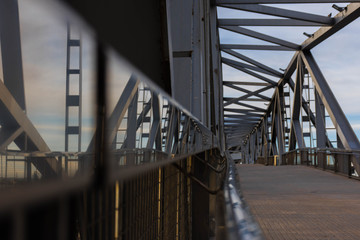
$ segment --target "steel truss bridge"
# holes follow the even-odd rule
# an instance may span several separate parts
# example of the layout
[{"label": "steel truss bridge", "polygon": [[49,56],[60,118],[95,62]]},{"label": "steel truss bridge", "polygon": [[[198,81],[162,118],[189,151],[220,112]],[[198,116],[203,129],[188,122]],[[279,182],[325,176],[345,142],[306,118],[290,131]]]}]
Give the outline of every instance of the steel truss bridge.
[{"label": "steel truss bridge", "polygon": [[[0,84],[0,178],[2,191],[0,201],[0,239],[256,239],[263,239],[261,229],[249,212],[241,194],[235,158],[243,164],[288,165],[305,165],[331,171],[356,179],[360,170],[360,143],[312,54],[312,49],[360,17],[360,1],[304,0],[162,0],[101,2],[93,0],[34,1],[32,9],[22,0],[0,0],[0,26],[2,77]],[[33,19],[40,29],[48,24],[37,14],[36,9],[45,9],[43,13],[57,19],[64,34],[62,44],[55,40],[52,47],[62,52],[41,64],[36,62],[36,54],[28,58],[25,49],[40,40],[39,32],[25,31],[29,19]],[[303,32],[307,39],[301,43],[288,42],[287,31],[274,31],[275,36],[261,32],[273,27],[318,28],[313,32]],[[288,63],[279,63],[278,70],[262,61],[263,53],[275,55],[280,52],[292,52],[293,56]],[[29,69],[47,70],[55,77],[46,81],[45,85],[29,73]],[[333,4],[336,14],[321,15],[310,12],[312,4],[323,4],[325,9]],[[51,129],[42,126],[39,118],[48,125],[60,121],[61,135],[51,136]],[[247,41],[229,42],[221,34],[230,32],[247,37]],[[32,99],[36,95],[44,96],[50,107],[42,110]],[[55,61],[63,71],[60,77],[46,67],[48,61]],[[225,67],[239,72],[238,80],[228,79]],[[220,17],[220,12],[231,10],[237,18]],[[255,52],[259,58],[247,56],[248,52]],[[52,101],[56,102],[62,109],[50,106]],[[64,142],[59,149],[51,146]],[[54,30],[51,34],[62,35]]]}]

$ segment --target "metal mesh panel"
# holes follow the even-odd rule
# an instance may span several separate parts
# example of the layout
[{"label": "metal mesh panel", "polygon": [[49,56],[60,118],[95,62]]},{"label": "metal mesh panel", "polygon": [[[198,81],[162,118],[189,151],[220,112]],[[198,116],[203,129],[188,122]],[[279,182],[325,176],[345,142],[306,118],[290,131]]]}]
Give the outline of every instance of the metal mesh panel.
[{"label": "metal mesh panel", "polygon": [[[115,223],[118,225],[115,228],[115,239],[189,239],[190,235],[190,230],[189,225],[191,214],[191,204],[190,199],[191,189],[190,180],[180,171],[172,165],[156,169],[136,177],[130,180],[116,184],[116,195],[115,210]],[[180,164],[190,170],[190,162],[186,160],[182,160]]]}]

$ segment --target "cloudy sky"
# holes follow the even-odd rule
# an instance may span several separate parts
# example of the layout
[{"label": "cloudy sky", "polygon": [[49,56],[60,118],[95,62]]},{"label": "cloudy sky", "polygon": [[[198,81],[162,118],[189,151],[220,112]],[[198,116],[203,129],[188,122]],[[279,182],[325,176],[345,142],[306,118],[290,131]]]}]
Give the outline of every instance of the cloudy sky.
[{"label": "cloudy sky", "polygon": [[[25,88],[28,115],[52,150],[62,151],[64,147],[65,98],[66,26],[62,10],[57,6],[51,6],[43,0],[19,0],[20,22],[24,68]],[[345,112],[358,135],[360,135],[360,104],[357,103],[360,96],[360,56],[357,44],[360,32],[360,21],[357,20],[314,49],[313,53],[340,104]],[[93,110],[94,72],[94,43],[91,31],[82,26],[83,56],[83,136],[82,151],[86,149],[93,132],[94,116]],[[112,54],[109,70],[110,74],[110,104],[114,106],[130,74]],[[293,55],[293,52],[269,52],[245,51],[244,54],[266,64],[275,69],[285,68]],[[280,36],[284,39],[296,43],[302,43],[306,38],[302,33],[307,32],[312,33],[319,28],[294,28],[284,27],[280,28],[272,27],[263,28],[253,27],[257,31],[274,36]],[[306,5],[296,4],[292,5],[279,5],[279,7],[290,9],[304,10],[323,15],[328,15],[331,11],[334,16],[337,12],[328,4],[314,4],[310,10]],[[260,40],[256,42],[247,37],[221,30],[220,34],[223,43],[239,43],[243,44],[254,43],[263,44]],[[219,17],[224,18],[260,18],[261,16],[250,13],[219,8]],[[225,80],[232,80],[249,79],[247,75],[228,67],[224,66]],[[74,27],[74,34],[79,33]],[[272,90],[267,93],[272,96]]]},{"label": "cloudy sky", "polygon": [[[71,34],[73,38],[78,38],[81,27],[82,50],[82,78],[83,92],[82,99],[83,103],[82,116],[82,151],[86,150],[94,131],[94,72],[94,38],[90,30],[80,23],[75,19],[68,16],[60,6],[44,0],[29,1],[25,0],[19,0],[19,6],[23,63],[27,114],[51,149],[55,151],[64,151],[65,109],[66,58],[67,29],[66,24],[68,20],[72,22]],[[130,75],[129,71],[124,67],[114,54],[110,54],[109,75],[109,90],[110,110],[115,105]],[[70,64],[73,69],[79,67],[77,49],[71,51],[71,57]],[[70,111],[70,125],[78,125],[77,110],[73,107]],[[77,88],[77,81],[72,81],[74,84],[70,91]],[[72,141],[77,142],[77,138],[70,138],[70,146]],[[69,151],[77,151],[77,148],[73,148]]]}]

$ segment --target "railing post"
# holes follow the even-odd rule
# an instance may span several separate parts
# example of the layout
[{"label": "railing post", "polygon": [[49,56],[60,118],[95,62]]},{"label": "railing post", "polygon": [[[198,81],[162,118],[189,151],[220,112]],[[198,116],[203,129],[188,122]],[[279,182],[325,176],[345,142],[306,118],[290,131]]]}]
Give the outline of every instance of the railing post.
[{"label": "railing post", "polygon": [[308,154],[307,150],[303,149],[300,149],[300,158],[301,164],[302,166],[305,162],[307,166],[308,164]]},{"label": "railing post", "polygon": [[325,170],[325,155],[323,151],[318,151],[317,154],[318,167],[323,168],[321,169]]},{"label": "railing post", "polygon": [[350,178],[352,175],[351,163],[351,159],[353,155],[353,153],[347,158],[348,170],[348,177]]}]

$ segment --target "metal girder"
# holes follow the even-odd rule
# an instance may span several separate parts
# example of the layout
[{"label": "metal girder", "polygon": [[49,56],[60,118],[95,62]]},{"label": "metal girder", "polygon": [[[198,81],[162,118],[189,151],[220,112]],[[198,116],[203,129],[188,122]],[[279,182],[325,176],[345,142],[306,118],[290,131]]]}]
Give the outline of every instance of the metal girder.
[{"label": "metal girder", "polygon": [[282,162],[282,154],[283,154],[285,149],[284,146],[284,138],[285,140],[284,132],[283,121],[282,108],[280,102],[280,91],[282,91],[283,90],[279,88],[278,87],[276,97],[277,95],[276,106],[274,112],[275,118],[276,132],[278,144],[277,143],[279,158],[280,165]]},{"label": "metal girder", "polygon": [[259,74],[253,72],[249,70],[239,66],[233,64],[227,63],[225,63],[225,64],[245,73],[246,73],[259,79],[269,83],[273,85],[276,85],[276,82]]},{"label": "metal girder", "polygon": [[[239,91],[244,92],[248,94],[254,93],[253,95],[268,101],[272,100],[271,99],[265,96],[251,91],[237,86],[235,86],[231,84],[226,84],[228,85],[224,85],[226,86]],[[271,87],[269,86],[268,86],[269,88]],[[265,88],[267,88],[266,86]]]},{"label": "metal girder", "polygon": [[[263,99],[255,98],[257,99],[253,98],[248,98],[240,100],[242,101],[257,102],[270,102],[268,101]],[[223,97],[224,102],[225,101],[228,101],[234,99],[233,97]]]},{"label": "metal girder", "polygon": [[334,23],[334,19],[330,17],[313,14],[296,11],[262,5],[254,4],[222,4],[219,6],[223,7],[239,10],[247,11],[257,13],[269,15],[294,19],[325,24],[331,25]]},{"label": "metal girder", "polygon": [[325,148],[326,146],[327,138],[326,134],[325,121],[325,107],[321,100],[321,99],[316,89],[314,89],[315,95],[315,101],[316,121],[316,135],[317,147],[320,148]]},{"label": "metal girder", "polygon": [[220,47],[221,50],[226,49],[234,49],[253,50],[260,50],[277,51],[294,51],[294,49],[282,46],[274,45],[257,45],[239,44],[221,44]]},{"label": "metal girder", "polygon": [[241,125],[241,127],[251,127],[255,126],[256,123],[248,123],[246,124],[242,122],[240,122],[236,120],[226,120],[225,123],[227,124],[232,123],[236,123]]},{"label": "metal girder", "polygon": [[[23,110],[6,87],[2,81],[0,81],[0,122],[3,128],[21,128],[25,134],[25,137],[27,137],[27,146],[24,145],[24,140],[17,138],[13,139],[20,149],[30,151],[34,151],[49,152],[50,150],[46,143],[41,136],[37,130],[28,118]],[[58,171],[58,161],[54,158],[46,158],[41,161],[33,161],[33,164],[40,170],[42,175],[46,177],[53,177],[57,175]],[[9,135],[10,138],[17,135],[20,137],[23,134],[18,134],[15,132]]]},{"label": "metal girder", "polygon": [[247,136],[248,132],[249,131],[245,129],[243,132],[239,131],[234,132],[230,133],[232,132],[227,133],[227,139],[238,139],[240,137]]},{"label": "metal girder", "polygon": [[360,0],[216,0],[216,3],[219,4],[289,4],[308,3],[339,3],[356,2],[360,2]]},{"label": "metal girder", "polygon": [[[151,98],[145,105],[145,106],[142,111],[139,115],[139,116],[136,121],[136,130],[138,130],[141,125],[146,117],[146,116],[152,107],[151,102]],[[127,144],[127,137],[126,137],[121,147],[121,149],[122,149],[126,148]],[[114,139],[114,143],[115,145],[115,140],[117,139]]]},{"label": "metal girder", "polygon": [[258,122],[259,120],[258,118],[254,118],[253,120],[248,119],[244,119],[243,116],[245,115],[233,115],[225,114],[225,120],[228,119],[238,119],[245,122]]},{"label": "metal girder", "polygon": [[[240,119],[245,121],[246,120],[248,122],[258,122],[259,120],[259,118],[257,117],[246,115],[241,115],[237,114],[238,117],[234,117],[234,119],[237,118],[235,119]],[[227,115],[230,116],[232,115]]]},{"label": "metal girder", "polygon": [[265,41],[296,50],[298,50],[300,49],[300,45],[295,44],[281,39],[277,38],[264,34],[251,30],[242,27],[236,26],[229,26],[227,27],[220,27],[223,29],[237,33],[251,37]]},{"label": "metal girder", "polygon": [[183,117],[185,117],[183,125],[182,133],[180,139],[180,153],[185,153],[186,143],[187,145],[189,135],[190,127],[190,121],[189,117],[185,116]]},{"label": "metal girder", "polygon": [[219,27],[234,26],[322,26],[326,25],[329,26],[329,25],[321,23],[310,22],[306,21],[290,19],[218,19],[218,21]]},{"label": "metal girder", "polygon": [[231,65],[236,66],[243,68],[248,69],[262,73],[273,76],[278,77],[278,75],[272,73],[255,66],[236,61],[223,57],[222,60],[223,63]]},{"label": "metal girder", "polygon": [[[240,97],[236,98],[234,98],[228,101],[223,105],[224,107],[229,105],[238,101],[247,99],[251,96],[253,96],[257,94],[265,91],[269,89],[273,88],[273,86],[269,86],[262,88],[252,92],[246,94]],[[265,100],[269,99],[268,101],[272,100],[271,99],[266,97],[266,98],[267,99],[263,98]]]},{"label": "metal girder", "polygon": [[[136,148],[136,136],[137,128],[136,124],[137,122],[138,102],[138,88],[135,88],[135,93],[129,105],[127,110],[128,114],[127,122],[126,141],[123,145],[125,147],[123,148],[134,149]],[[116,138],[115,136],[114,140],[115,142]],[[142,146],[139,147],[142,148]]]},{"label": "metal girder", "polygon": [[353,149],[360,150],[360,144],[358,139],[340,106],[331,90],[315,60],[310,52],[301,52],[301,56],[311,76],[319,95],[327,110],[340,138],[342,143],[346,149]]},{"label": "metal girder", "polygon": [[334,17],[335,21],[333,26],[329,27],[322,27],[313,34],[313,37],[311,37],[304,41],[301,45],[301,50],[305,51],[309,50],[316,46],[320,43],[328,38],[335,33],[340,30],[360,16],[360,3],[352,3],[347,6],[345,10],[339,13]]},{"label": "metal girder", "polygon": [[260,112],[265,112],[268,110],[266,109],[260,108],[255,106],[239,102],[234,103],[236,104],[244,107],[252,108],[250,109],[256,110]]},{"label": "metal girder", "polygon": [[[232,129],[232,130],[236,129],[240,129],[241,130],[245,127],[249,127],[241,124],[237,124],[229,123],[227,124],[225,124],[227,130]],[[250,125],[252,125],[251,123]]]},{"label": "metal girder", "polygon": [[247,136],[249,132],[249,128],[245,128],[247,127],[240,129],[230,129],[225,132],[226,134],[226,138],[228,139],[232,139],[240,137]]},{"label": "metal girder", "polygon": [[[303,97],[302,99],[302,107],[305,112],[309,117],[312,124],[317,128],[317,126],[316,117],[312,111],[308,106],[306,101]],[[292,79],[289,79],[288,82],[289,85],[291,90],[294,92],[295,86],[295,84]],[[328,137],[326,135],[326,144],[328,147],[333,148],[333,144],[329,141]]]},{"label": "metal girder", "polygon": [[224,111],[229,112],[239,113],[246,114],[248,116],[262,117],[263,115],[264,114],[259,114],[250,112],[242,109],[234,109],[228,110],[230,109],[224,109]]},{"label": "metal girder", "polygon": [[223,85],[227,84],[238,85],[242,85],[257,86],[268,86],[273,85],[269,83],[259,82],[247,82],[231,81],[223,81]]},{"label": "metal girder", "polygon": [[264,111],[260,111],[252,109],[239,109],[238,113],[253,113],[266,112]]},{"label": "metal girder", "polygon": [[246,121],[236,121],[232,122],[226,122],[226,127],[225,129],[227,133],[229,132],[240,131],[244,131],[242,130],[246,129],[247,133],[258,123],[256,122],[252,122],[246,123]]},{"label": "metal girder", "polygon": [[241,132],[246,130],[246,133],[249,133],[251,130],[257,123],[252,122],[254,123],[235,122],[228,122],[230,123],[226,123],[225,127],[226,125],[225,131],[226,133],[233,132],[237,132],[241,131]]},{"label": "metal girder", "polygon": [[172,108],[169,117],[169,123],[167,131],[165,148],[165,152],[169,154],[171,154],[173,147],[172,142],[175,136],[177,121],[178,121],[177,114],[178,109],[177,111],[175,108]]},{"label": "metal girder", "polygon": [[[135,75],[132,75],[126,85],[113,111],[108,120],[108,127],[107,131],[109,132],[108,136],[111,143],[113,143],[116,137],[119,127],[132,100],[138,89],[138,86],[140,82]],[[94,136],[89,144],[88,149],[87,147],[87,152],[91,152],[93,150],[95,142],[95,136]]]},{"label": "metal girder", "polygon": [[295,149],[296,143],[296,142],[298,143],[298,147],[301,148],[305,147],[303,136],[302,128],[300,122],[300,114],[302,106],[302,98],[303,100],[302,94],[303,90],[304,72],[303,66],[300,55],[298,56],[297,67],[296,82],[294,91],[293,104],[292,114],[291,121],[290,135],[289,146],[289,150],[291,150]]},{"label": "metal girder", "polygon": [[24,83],[23,76],[22,55],[21,50],[20,27],[19,19],[18,0],[2,0],[0,3],[0,33],[1,51],[2,59],[4,83],[7,88],[22,109],[26,111],[25,96]]},{"label": "metal girder", "polygon": [[138,90],[139,80],[133,75],[132,75],[129,80],[123,91],[123,92],[118,101],[108,121],[109,122],[108,127],[109,135],[108,135],[111,142],[115,139],[118,129],[133,98],[136,94]]},{"label": "metal girder", "polygon": [[[232,104],[238,105],[243,107],[247,107],[251,109],[255,109],[254,110],[256,109],[254,106],[246,104],[242,102],[239,101]],[[257,108],[259,109],[259,112],[266,112],[266,110],[264,111],[261,110],[261,108]]]},{"label": "metal girder", "polygon": [[7,146],[10,144],[24,132],[23,128],[21,127],[20,127],[13,129],[3,127],[3,128],[0,129],[0,151],[5,151]]},{"label": "metal girder", "polygon": [[222,51],[228,54],[238,58],[242,60],[252,64],[270,73],[271,73],[276,76],[281,78],[283,75],[282,73],[271,68],[263,64],[248,57],[235,51],[231,50],[226,50],[226,49]]},{"label": "metal girder", "polygon": [[233,122],[224,121],[225,123],[226,129],[230,129],[230,128],[232,129],[239,127],[239,129],[243,129],[243,127],[247,125],[252,125],[253,127],[253,125],[258,123],[258,121],[248,121],[243,119],[239,119],[237,120],[233,120]]},{"label": "metal girder", "polygon": [[160,119],[161,115],[160,114],[160,107],[159,98],[157,94],[153,93],[152,92],[151,103],[153,115],[153,121],[151,127],[147,144],[146,148],[152,149],[155,142],[155,149],[157,150],[161,150],[161,123]]}]

